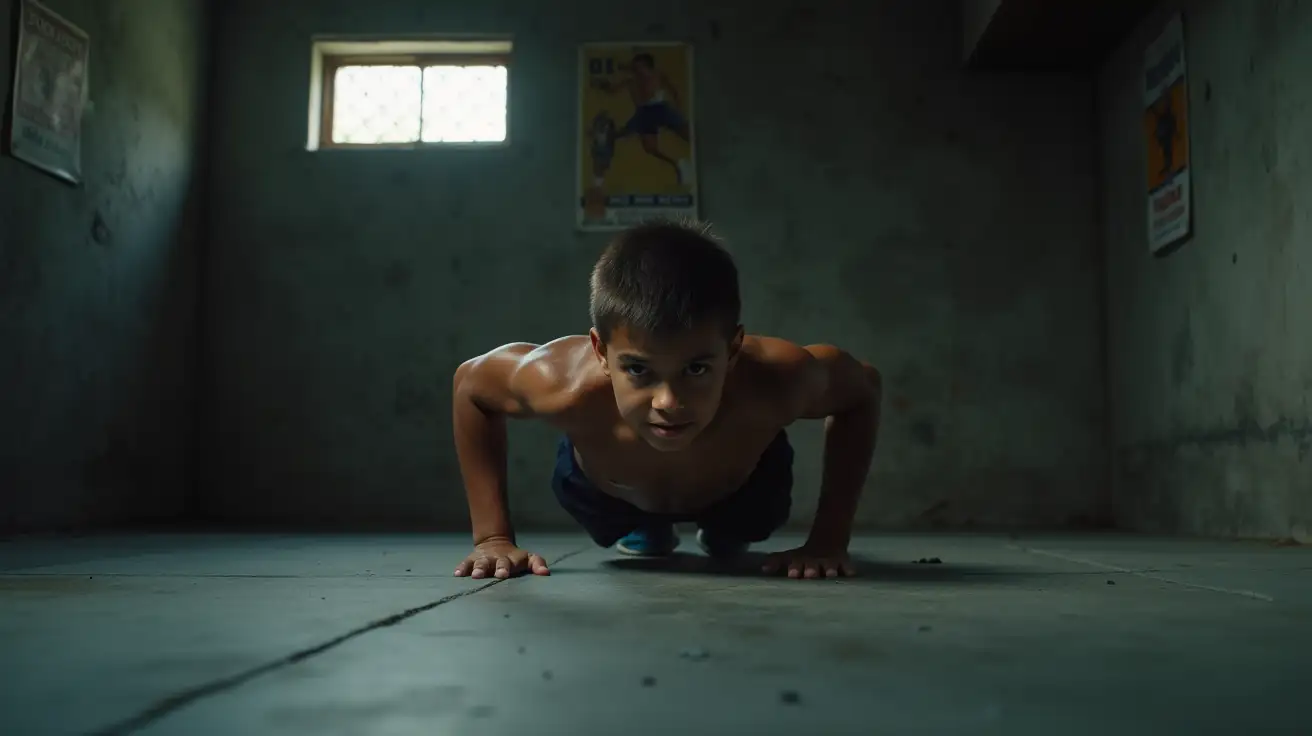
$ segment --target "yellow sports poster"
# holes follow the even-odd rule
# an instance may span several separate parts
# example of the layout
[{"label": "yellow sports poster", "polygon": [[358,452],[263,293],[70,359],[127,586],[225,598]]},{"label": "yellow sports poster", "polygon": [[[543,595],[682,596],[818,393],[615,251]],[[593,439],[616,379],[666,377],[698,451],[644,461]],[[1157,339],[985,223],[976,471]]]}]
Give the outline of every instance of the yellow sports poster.
[{"label": "yellow sports poster", "polygon": [[1188,236],[1191,228],[1190,156],[1187,81],[1182,17],[1178,14],[1172,18],[1158,38],[1146,49],[1144,71],[1145,111],[1143,121],[1146,144],[1146,156],[1148,239],[1150,253],[1156,253]]},{"label": "yellow sports poster", "polygon": [[692,93],[692,46],[680,43],[599,43],[582,45],[579,56],[580,100],[577,225],[584,230],[616,230],[653,218],[697,218],[694,116]]}]

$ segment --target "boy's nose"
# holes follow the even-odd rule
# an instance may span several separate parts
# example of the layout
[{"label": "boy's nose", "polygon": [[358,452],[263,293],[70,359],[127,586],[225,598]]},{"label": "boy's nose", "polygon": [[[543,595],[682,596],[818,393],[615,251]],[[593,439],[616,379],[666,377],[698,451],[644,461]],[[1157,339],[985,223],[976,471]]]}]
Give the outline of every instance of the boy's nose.
[{"label": "boy's nose", "polygon": [[656,390],[652,400],[652,407],[658,411],[672,411],[678,409],[680,405],[677,397],[673,391],[667,387],[663,387]]}]

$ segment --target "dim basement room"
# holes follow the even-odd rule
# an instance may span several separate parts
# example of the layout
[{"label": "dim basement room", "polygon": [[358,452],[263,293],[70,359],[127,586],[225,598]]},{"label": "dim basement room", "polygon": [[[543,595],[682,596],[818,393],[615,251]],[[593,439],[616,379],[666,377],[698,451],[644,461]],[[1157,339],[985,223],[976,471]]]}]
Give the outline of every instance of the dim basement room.
[{"label": "dim basement room", "polygon": [[952,0],[803,3],[775,0],[630,6],[558,0],[548,14],[513,1],[0,0],[0,494],[0,735],[286,736],[475,734],[479,736],[723,736],[1307,734],[1312,674],[1312,333],[1298,315],[1312,314],[1312,2]]}]

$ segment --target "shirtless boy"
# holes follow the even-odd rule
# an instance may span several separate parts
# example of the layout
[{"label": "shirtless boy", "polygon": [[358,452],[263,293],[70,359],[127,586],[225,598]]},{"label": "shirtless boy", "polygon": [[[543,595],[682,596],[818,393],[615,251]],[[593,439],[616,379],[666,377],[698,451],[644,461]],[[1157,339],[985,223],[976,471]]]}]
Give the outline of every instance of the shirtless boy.
[{"label": "shirtless boy", "polygon": [[454,570],[457,576],[505,578],[522,573],[550,574],[544,558],[517,546],[506,501],[507,418],[535,418],[561,431],[552,485],[557,499],[599,545],[630,554],[666,555],[678,546],[674,523],[695,522],[699,546],[712,557],[731,557],[764,540],[789,519],[793,452],[784,429],[799,418],[825,419],[824,468],[818,510],[804,545],[768,557],[763,571],[798,578],[821,578],[855,574],[847,550],[858,500],[872,460],[880,416],[881,380],[877,370],[831,345],[798,346],[783,339],[743,334],[737,271],[732,257],[701,228],[656,222],[621,233],[602,253],[591,275],[591,334],[563,337],[542,345],[512,343],[465,362],[455,372],[453,387],[455,444],[471,514],[475,550]]}]

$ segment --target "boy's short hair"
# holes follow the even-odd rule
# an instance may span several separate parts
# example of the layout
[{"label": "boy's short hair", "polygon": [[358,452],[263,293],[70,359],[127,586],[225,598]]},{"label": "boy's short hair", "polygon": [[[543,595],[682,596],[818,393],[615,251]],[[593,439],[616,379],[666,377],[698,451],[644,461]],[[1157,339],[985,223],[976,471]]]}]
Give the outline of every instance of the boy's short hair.
[{"label": "boy's short hair", "polygon": [[592,272],[590,310],[593,325],[603,341],[607,341],[615,329],[625,326],[650,335],[661,335],[697,327],[711,321],[720,323],[729,337],[739,324],[741,306],[737,268],[732,256],[710,233],[707,226],[689,222],[657,221],[636,226],[621,233],[603,251]]}]

